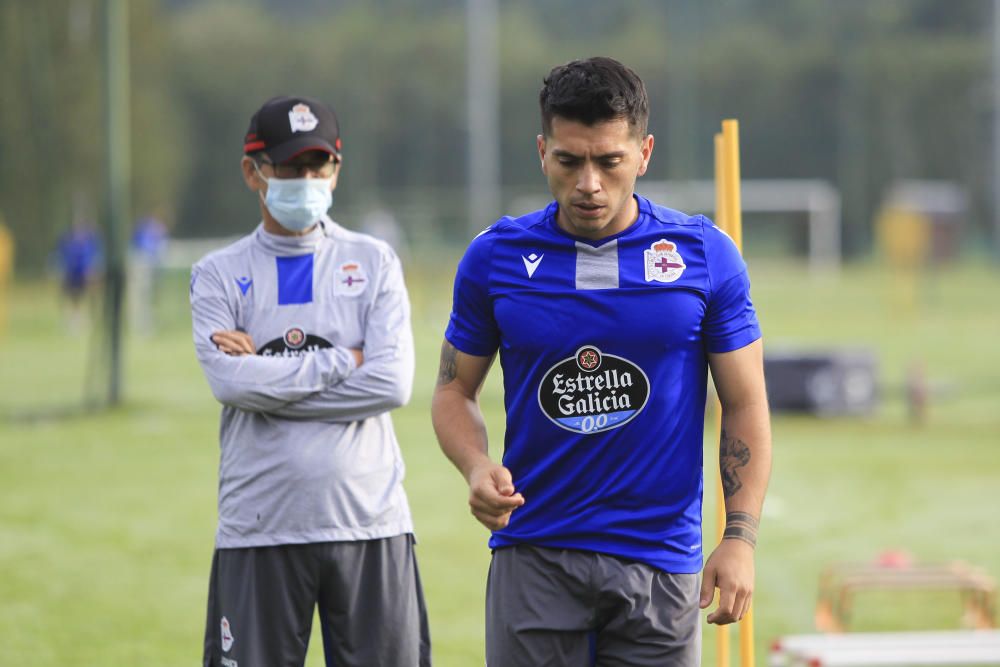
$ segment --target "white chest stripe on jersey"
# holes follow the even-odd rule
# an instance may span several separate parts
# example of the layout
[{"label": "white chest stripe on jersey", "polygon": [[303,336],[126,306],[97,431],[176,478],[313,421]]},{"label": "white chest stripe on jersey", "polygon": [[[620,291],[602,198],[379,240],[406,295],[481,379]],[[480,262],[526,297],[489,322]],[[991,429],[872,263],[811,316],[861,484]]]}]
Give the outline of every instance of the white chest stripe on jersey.
[{"label": "white chest stripe on jersey", "polygon": [[610,289],[619,287],[618,241],[615,239],[595,248],[586,243],[576,241],[576,268],[575,285],[577,290]]}]

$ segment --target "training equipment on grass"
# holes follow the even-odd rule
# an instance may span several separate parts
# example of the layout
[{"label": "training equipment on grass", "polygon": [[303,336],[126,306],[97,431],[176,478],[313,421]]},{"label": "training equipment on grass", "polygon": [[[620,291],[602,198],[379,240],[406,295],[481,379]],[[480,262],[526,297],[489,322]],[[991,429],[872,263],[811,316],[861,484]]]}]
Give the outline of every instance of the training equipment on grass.
[{"label": "training equipment on grass", "polygon": [[959,630],[952,631],[794,635],[780,638],[772,644],[769,665],[773,667],[907,667],[913,665],[973,665],[978,666],[1000,664],[1000,630]]},{"label": "training equipment on grass", "polygon": [[903,592],[951,591],[959,593],[961,601],[961,620],[964,627],[982,630],[995,628],[996,582],[983,571],[960,561],[919,564],[911,563],[907,553],[896,550],[883,552],[876,563],[837,563],[826,568],[820,578],[819,598],[816,609],[816,626],[821,631],[835,633],[848,631],[856,597],[866,592],[888,590]]}]

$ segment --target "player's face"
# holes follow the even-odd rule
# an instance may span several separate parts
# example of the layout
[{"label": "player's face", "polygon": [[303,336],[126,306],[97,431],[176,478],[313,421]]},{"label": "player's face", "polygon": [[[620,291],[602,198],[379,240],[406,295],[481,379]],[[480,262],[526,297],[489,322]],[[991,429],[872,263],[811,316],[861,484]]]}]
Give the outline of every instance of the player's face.
[{"label": "player's face", "polygon": [[627,120],[621,119],[602,122],[592,126],[558,117],[553,117],[550,136],[539,135],[537,141],[542,170],[547,178],[550,189],[559,206],[557,222],[564,231],[577,236],[594,240],[613,235],[625,229],[634,222],[639,212],[633,196],[635,180],[646,172],[653,147],[653,135],[638,138]]}]

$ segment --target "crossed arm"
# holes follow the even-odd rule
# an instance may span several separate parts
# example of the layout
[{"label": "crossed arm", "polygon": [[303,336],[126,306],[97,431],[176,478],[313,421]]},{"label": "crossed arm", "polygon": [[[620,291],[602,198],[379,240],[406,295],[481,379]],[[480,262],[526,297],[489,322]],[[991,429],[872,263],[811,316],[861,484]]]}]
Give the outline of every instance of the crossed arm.
[{"label": "crossed arm", "polygon": [[317,350],[299,357],[264,357],[256,354],[256,346],[250,335],[237,329],[235,317],[214,275],[207,271],[198,278],[198,286],[192,288],[192,314],[197,355],[214,394],[221,403],[241,409],[291,419],[335,422],[356,421],[381,414],[405,404],[410,398],[414,369],[414,353],[408,301],[397,260],[388,267],[367,318],[364,333],[364,349],[337,346]]},{"label": "crossed arm", "polygon": [[708,355],[711,371],[722,408],[722,428],[719,457],[726,511],[726,525],[722,540],[707,560],[703,574],[700,606],[705,609],[710,605],[715,587],[719,588],[719,606],[707,618],[710,623],[726,624],[740,620],[750,608],[754,581],[754,553],[759,519],[771,468],[771,435],[763,372],[762,341],[757,341],[735,351]]},{"label": "crossed arm", "polygon": [[[219,351],[231,356],[252,355],[256,354],[256,349],[251,336],[244,332],[236,330],[223,330],[212,333],[211,340],[218,347]],[[352,348],[347,349],[353,359],[356,367],[363,363],[364,358],[362,349]]]},{"label": "crossed arm", "polygon": [[[332,353],[349,357],[353,365],[347,373],[339,377],[331,374],[325,384],[301,389],[297,395],[291,396],[276,386],[271,386],[272,395],[253,400],[242,390],[231,391],[223,402],[240,408],[261,412],[288,419],[330,421],[355,421],[378,415],[401,406],[407,402],[411,392],[413,371],[412,348],[407,345],[374,348],[366,359],[364,350],[356,348],[334,348],[317,351],[311,354]],[[212,333],[211,340],[226,357],[258,360],[262,364],[297,362],[308,365],[310,360],[302,358],[257,358],[255,345],[249,334],[234,330],[223,330]]]},{"label": "crossed arm", "polygon": [[524,504],[523,496],[516,492],[510,470],[489,458],[487,433],[478,398],[484,382],[495,356],[483,357],[462,353],[446,340],[442,343],[439,373],[432,401],[432,421],[441,449],[464,476],[469,486],[469,503],[472,514],[489,530],[499,530],[507,525],[513,511]]}]

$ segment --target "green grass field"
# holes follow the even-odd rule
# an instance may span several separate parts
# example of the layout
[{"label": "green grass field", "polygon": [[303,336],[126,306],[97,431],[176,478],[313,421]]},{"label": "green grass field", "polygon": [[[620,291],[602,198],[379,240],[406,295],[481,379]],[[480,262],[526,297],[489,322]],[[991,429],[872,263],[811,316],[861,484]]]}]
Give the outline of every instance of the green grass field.
[{"label": "green grass field", "polygon": [[[0,617],[0,666],[195,665],[200,659],[207,580],[215,523],[218,409],[194,359],[188,327],[186,276],[169,276],[158,306],[162,329],[152,338],[129,337],[124,406],[109,411],[52,416],[81,401],[92,341],[66,334],[52,285],[19,285],[8,298],[9,323],[0,346]],[[889,276],[875,267],[846,268],[839,280],[812,280],[799,265],[758,262],[752,265],[755,298],[769,344],[819,349],[837,346],[868,346],[878,354],[884,401],[870,418],[819,420],[796,415],[774,418],[774,470],[758,546],[756,609],[757,664],[764,664],[769,641],[782,633],[811,632],[818,576],[824,565],[841,560],[869,560],[885,549],[906,549],[919,561],[967,560],[1000,577],[1000,299],[1000,273],[983,265],[941,269],[918,285],[919,306],[907,306],[891,296]],[[483,591],[487,564],[486,533],[467,512],[465,483],[439,452],[429,422],[429,401],[436,371],[438,348],[450,305],[450,282],[456,257],[408,271],[418,348],[418,372],[413,401],[394,416],[408,466],[407,488],[415,517],[437,666],[462,667],[483,665]],[[958,627],[961,608],[956,594],[859,595],[854,629]],[[924,365],[934,391],[925,425],[909,424],[902,389],[906,369],[917,360]],[[482,397],[494,444],[502,441],[503,421],[499,385],[495,376]],[[704,665],[714,665],[714,629],[706,625]],[[317,631],[307,665],[323,665]]]}]

